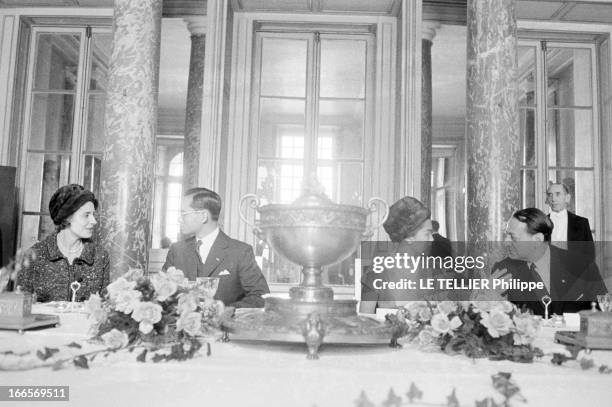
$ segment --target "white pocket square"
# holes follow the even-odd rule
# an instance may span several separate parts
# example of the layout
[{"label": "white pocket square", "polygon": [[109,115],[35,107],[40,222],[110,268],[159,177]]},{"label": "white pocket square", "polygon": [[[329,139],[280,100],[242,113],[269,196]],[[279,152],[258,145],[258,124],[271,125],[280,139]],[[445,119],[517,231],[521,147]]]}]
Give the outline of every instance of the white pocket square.
[{"label": "white pocket square", "polygon": [[230,275],[230,272],[228,270],[224,270],[220,272],[219,275],[219,276]]}]

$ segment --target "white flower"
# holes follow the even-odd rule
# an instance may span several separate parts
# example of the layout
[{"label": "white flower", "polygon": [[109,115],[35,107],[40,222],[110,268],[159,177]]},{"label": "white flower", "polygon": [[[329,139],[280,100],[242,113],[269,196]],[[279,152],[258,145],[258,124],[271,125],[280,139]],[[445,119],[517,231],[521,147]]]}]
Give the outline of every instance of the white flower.
[{"label": "white flower", "polygon": [[492,308],[493,309],[497,309],[508,314],[512,312],[515,308],[514,304],[508,301],[496,301]]},{"label": "white flower", "polygon": [[129,339],[127,334],[114,328],[110,331],[102,335],[101,337],[105,344],[108,348],[115,349],[122,348],[128,345]]},{"label": "white flower", "polygon": [[107,290],[110,298],[113,300],[123,291],[132,290],[136,285],[136,281],[127,281],[125,278],[121,277],[116,280],[107,286]]},{"label": "white flower", "polygon": [[468,301],[459,301],[458,303],[462,310],[467,312],[472,304],[472,302]]},{"label": "white flower", "polygon": [[448,315],[448,314],[457,310],[457,305],[455,302],[449,301],[441,301],[441,302],[437,304],[437,309],[441,314]]},{"label": "white flower", "polygon": [[427,307],[420,309],[418,316],[419,316],[419,320],[425,322],[429,321],[432,317],[432,313],[431,309],[427,306]]},{"label": "white flower", "polygon": [[89,299],[84,302],[84,306],[86,311],[89,315],[89,317],[98,323],[103,321],[106,317],[106,311],[102,307],[102,298],[97,293],[90,295]]},{"label": "white flower", "polygon": [[193,293],[184,293],[179,295],[178,303],[177,307],[180,315],[184,315],[183,314],[195,311],[198,305],[198,300],[197,296]]},{"label": "white flower", "polygon": [[115,298],[115,309],[126,314],[131,313],[139,302],[142,296],[141,292],[137,290],[126,290],[118,294]]},{"label": "white flower", "polygon": [[513,326],[513,323],[508,314],[498,309],[494,309],[489,312],[481,312],[481,319],[480,323],[487,328],[488,333],[494,338],[496,338],[508,334]]},{"label": "white flower", "polygon": [[532,343],[535,339],[538,333],[540,326],[540,321],[535,318],[531,315],[527,313],[521,313],[513,317],[513,321],[515,326],[515,331],[513,335],[514,345],[527,345]]},{"label": "white flower", "polygon": [[450,321],[447,316],[443,314],[439,313],[433,316],[431,320],[431,326],[434,331],[440,334],[444,334],[448,333],[462,325],[462,322],[459,317],[455,316]]},{"label": "white flower", "polygon": [[430,325],[420,331],[416,339],[418,345],[422,350],[429,351],[440,351],[440,346],[438,342],[439,336],[440,338],[440,333],[436,332]]},{"label": "white flower", "polygon": [[177,291],[178,287],[177,283],[172,280],[162,273],[154,276],[151,280],[153,284],[158,301],[165,301]]},{"label": "white flower", "polygon": [[144,276],[144,270],[141,268],[137,268],[129,267],[128,270],[123,276],[126,280],[131,281],[136,281],[140,278]]},{"label": "white flower", "polygon": [[474,312],[479,313],[484,312],[488,312],[492,310],[497,302],[498,301],[474,301],[473,304],[474,309],[473,307]]},{"label": "white flower", "polygon": [[177,320],[177,331],[181,331],[181,330],[190,335],[194,336],[201,332],[202,322],[201,324],[202,317],[201,313],[195,312],[191,312],[183,315]]},{"label": "white flower", "polygon": [[188,282],[188,279],[184,276],[184,272],[183,271],[172,266],[167,269],[166,274],[167,278],[173,281],[177,284],[181,286],[185,286]]},{"label": "white flower", "polygon": [[153,325],[161,320],[162,314],[162,307],[158,304],[150,302],[139,302],[135,308],[132,314],[132,318],[140,323],[139,325],[139,329],[142,333],[147,334],[153,329]]}]

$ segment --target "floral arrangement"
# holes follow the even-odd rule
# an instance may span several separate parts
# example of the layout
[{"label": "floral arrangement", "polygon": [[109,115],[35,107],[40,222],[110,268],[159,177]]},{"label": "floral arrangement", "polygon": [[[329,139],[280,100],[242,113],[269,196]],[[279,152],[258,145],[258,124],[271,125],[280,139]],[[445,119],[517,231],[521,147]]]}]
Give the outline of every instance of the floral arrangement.
[{"label": "floral arrangement", "polygon": [[413,302],[398,310],[398,317],[404,319],[406,324],[406,339],[426,350],[441,350],[450,354],[463,354],[472,358],[488,358],[494,360],[509,360],[517,362],[532,362],[534,358],[543,356],[542,350],[531,346],[538,333],[541,321],[529,313],[520,311],[516,306],[507,301],[484,301],[462,302],[443,301],[438,303],[426,302]]},{"label": "floral arrangement", "polygon": [[124,349],[134,353],[138,362],[156,362],[192,359],[205,344],[207,356],[211,353],[209,340],[221,338],[220,321],[225,312],[223,302],[213,299],[211,294],[199,289],[196,282],[188,281],[181,270],[170,268],[165,272],[161,272],[149,278],[143,276],[140,270],[132,270],[125,276],[119,278],[109,285],[104,295],[92,294],[84,304],[91,326],[92,340],[87,343],[71,343],[64,346],[20,353],[0,352],[0,370],[24,370],[43,367],[57,369],[73,365],[79,368],[88,368],[90,363],[101,354],[105,357]]},{"label": "floral arrangement", "polygon": [[95,339],[100,339],[109,348],[116,349],[138,344],[146,344],[152,349],[172,344],[173,352],[164,359],[190,359],[202,345],[201,339],[206,338],[217,337],[221,335],[219,320],[224,311],[223,302],[202,294],[192,283],[188,281],[181,270],[171,267],[165,272],[161,272],[150,278],[141,277],[138,272],[128,273],[128,277],[120,277],[108,286],[104,297],[94,294],[85,303],[85,307],[93,323],[91,329]]}]

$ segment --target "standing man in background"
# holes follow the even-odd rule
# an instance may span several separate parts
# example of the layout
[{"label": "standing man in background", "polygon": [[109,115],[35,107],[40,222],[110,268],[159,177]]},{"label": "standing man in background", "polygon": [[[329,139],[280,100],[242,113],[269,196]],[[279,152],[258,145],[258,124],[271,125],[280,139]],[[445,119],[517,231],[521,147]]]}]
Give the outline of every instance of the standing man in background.
[{"label": "standing man in background", "polygon": [[431,256],[438,256],[443,258],[447,256],[452,256],[452,247],[449,239],[441,235],[439,232],[440,225],[438,221],[432,219],[432,226],[433,234],[432,232],[433,242],[431,248]]},{"label": "standing man in background", "polygon": [[[551,244],[584,257],[585,262],[592,262],[595,258],[595,250],[591,231],[588,219],[577,215],[567,210],[569,204],[571,199],[571,195],[568,186],[562,183],[551,183],[547,190],[547,197],[546,202],[549,206],[551,210],[549,217],[554,225],[551,240]],[[577,243],[572,244],[572,242],[581,242]]]}]

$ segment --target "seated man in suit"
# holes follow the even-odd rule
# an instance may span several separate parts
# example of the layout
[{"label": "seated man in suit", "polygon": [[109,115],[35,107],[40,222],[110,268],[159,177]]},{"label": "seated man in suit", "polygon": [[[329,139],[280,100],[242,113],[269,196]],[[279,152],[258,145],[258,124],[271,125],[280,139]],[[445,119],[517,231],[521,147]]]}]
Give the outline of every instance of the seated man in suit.
[{"label": "seated man in suit", "polygon": [[564,183],[551,183],[547,190],[547,197],[546,201],[551,210],[549,216],[554,226],[551,239],[552,244],[559,247],[582,256],[585,260],[594,261],[595,257],[595,249],[592,235],[588,219],[577,215],[567,210],[571,197],[569,189]]},{"label": "seated man in suit", "polygon": [[509,257],[493,266],[493,274],[523,281],[543,282],[544,289],[532,291],[507,290],[506,298],[521,307],[530,308],[535,314],[544,315],[544,306],[542,299],[548,295],[552,300],[549,309],[549,315],[577,311],[590,308],[590,301],[596,300],[596,295],[608,292],[594,263],[587,263],[570,254],[566,250],[550,245],[553,223],[543,212],[535,208],[527,208],[515,212],[508,222],[505,239]]},{"label": "seated man in suit", "polygon": [[220,282],[215,298],[221,300],[227,305],[239,308],[256,308],[264,306],[263,294],[269,293],[268,285],[255,259],[252,247],[247,244],[231,238],[218,228],[219,215],[221,210],[221,199],[218,194],[205,188],[192,188],[186,192],[182,204],[180,221],[182,233],[189,236],[184,240],[171,245],[163,269],[165,270],[172,266],[183,271],[188,280],[194,280],[198,277],[220,276]]}]

